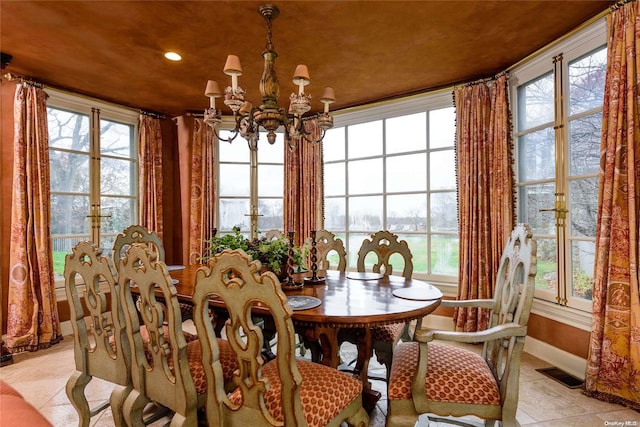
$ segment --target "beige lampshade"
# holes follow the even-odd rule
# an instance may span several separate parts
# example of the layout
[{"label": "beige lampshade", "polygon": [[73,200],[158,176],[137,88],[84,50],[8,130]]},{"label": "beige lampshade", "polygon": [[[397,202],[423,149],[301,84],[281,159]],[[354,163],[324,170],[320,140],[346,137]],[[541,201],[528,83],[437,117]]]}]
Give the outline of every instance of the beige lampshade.
[{"label": "beige lampshade", "polygon": [[320,101],[323,103],[329,104],[335,102],[335,96],[334,89],[331,87],[325,87],[321,98]]},{"label": "beige lampshade", "polygon": [[212,80],[208,80],[205,91],[205,96],[210,97],[218,97],[222,96],[222,93],[219,86],[217,82]]},{"label": "beige lampshade", "polygon": [[297,85],[304,84],[302,85],[307,85],[310,83],[310,79],[308,69],[306,65],[302,64],[301,64],[296,67],[293,78],[293,83]]},{"label": "beige lampshade", "polygon": [[242,69],[239,57],[235,55],[228,55],[225,65],[224,69],[224,73],[228,75],[235,75],[239,76],[242,75]]}]

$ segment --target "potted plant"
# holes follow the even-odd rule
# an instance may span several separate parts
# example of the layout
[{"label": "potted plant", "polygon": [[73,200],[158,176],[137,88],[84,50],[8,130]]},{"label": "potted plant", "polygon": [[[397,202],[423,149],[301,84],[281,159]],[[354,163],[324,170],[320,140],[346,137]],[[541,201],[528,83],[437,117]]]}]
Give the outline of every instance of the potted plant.
[{"label": "potted plant", "polygon": [[[233,227],[233,233],[218,237],[215,235],[209,242],[207,253],[213,255],[221,252],[226,249],[241,249],[251,256],[253,260],[260,260],[263,270],[269,270],[274,272],[282,282],[287,276],[287,266],[289,255],[289,243],[288,239],[283,237],[270,240],[263,238],[251,240],[242,235],[239,227]],[[293,245],[293,263],[298,271],[304,270],[307,251],[306,246],[301,248]],[[203,257],[204,261],[208,257]]]}]

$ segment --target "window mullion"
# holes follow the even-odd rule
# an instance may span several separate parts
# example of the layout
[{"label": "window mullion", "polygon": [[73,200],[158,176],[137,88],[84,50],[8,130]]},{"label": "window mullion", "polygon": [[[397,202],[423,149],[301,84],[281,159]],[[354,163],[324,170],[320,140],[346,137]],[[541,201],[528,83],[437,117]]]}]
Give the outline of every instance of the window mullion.
[{"label": "window mullion", "polygon": [[100,242],[100,110],[97,108],[92,108],[92,112],[90,122],[90,166],[89,170],[90,176],[90,208],[91,210],[89,214],[91,222],[91,228],[90,233],[92,242]]}]

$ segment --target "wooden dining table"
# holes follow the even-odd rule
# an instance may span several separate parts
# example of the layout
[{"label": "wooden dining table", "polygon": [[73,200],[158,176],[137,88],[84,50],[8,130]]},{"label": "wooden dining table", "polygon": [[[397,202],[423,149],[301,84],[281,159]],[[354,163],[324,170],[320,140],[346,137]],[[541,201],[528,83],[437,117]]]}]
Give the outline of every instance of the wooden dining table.
[{"label": "wooden dining table", "polygon": [[[297,332],[303,335],[306,342],[319,344],[319,353],[316,357],[320,363],[336,368],[340,365],[339,348],[339,334],[341,330],[349,329],[357,331],[358,341],[357,346],[358,356],[354,373],[362,381],[365,409],[371,409],[380,397],[380,393],[372,389],[368,377],[368,364],[373,352],[371,332],[371,327],[401,322],[406,322],[426,316],[432,312],[440,305],[442,294],[436,287],[424,281],[396,276],[385,276],[375,273],[323,271],[317,273],[317,277],[324,277],[324,281],[317,283],[304,282],[304,277],[312,273],[294,274],[293,283],[303,283],[303,286],[282,286],[293,310],[292,321]],[[170,268],[170,275],[174,279],[178,298],[182,303],[190,303],[195,284],[196,272],[201,265],[191,265],[184,268]],[[216,315],[224,319],[224,306],[222,301],[212,299],[210,305],[216,311]],[[258,306],[255,314],[262,314]]]}]

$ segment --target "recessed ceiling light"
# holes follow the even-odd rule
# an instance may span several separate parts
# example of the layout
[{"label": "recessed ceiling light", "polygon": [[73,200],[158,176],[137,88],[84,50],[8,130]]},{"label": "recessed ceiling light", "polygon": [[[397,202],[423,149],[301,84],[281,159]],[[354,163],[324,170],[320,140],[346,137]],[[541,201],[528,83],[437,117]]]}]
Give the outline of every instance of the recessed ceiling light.
[{"label": "recessed ceiling light", "polygon": [[178,53],[174,52],[167,52],[164,54],[165,58],[166,58],[172,61],[179,61],[183,58]]}]

